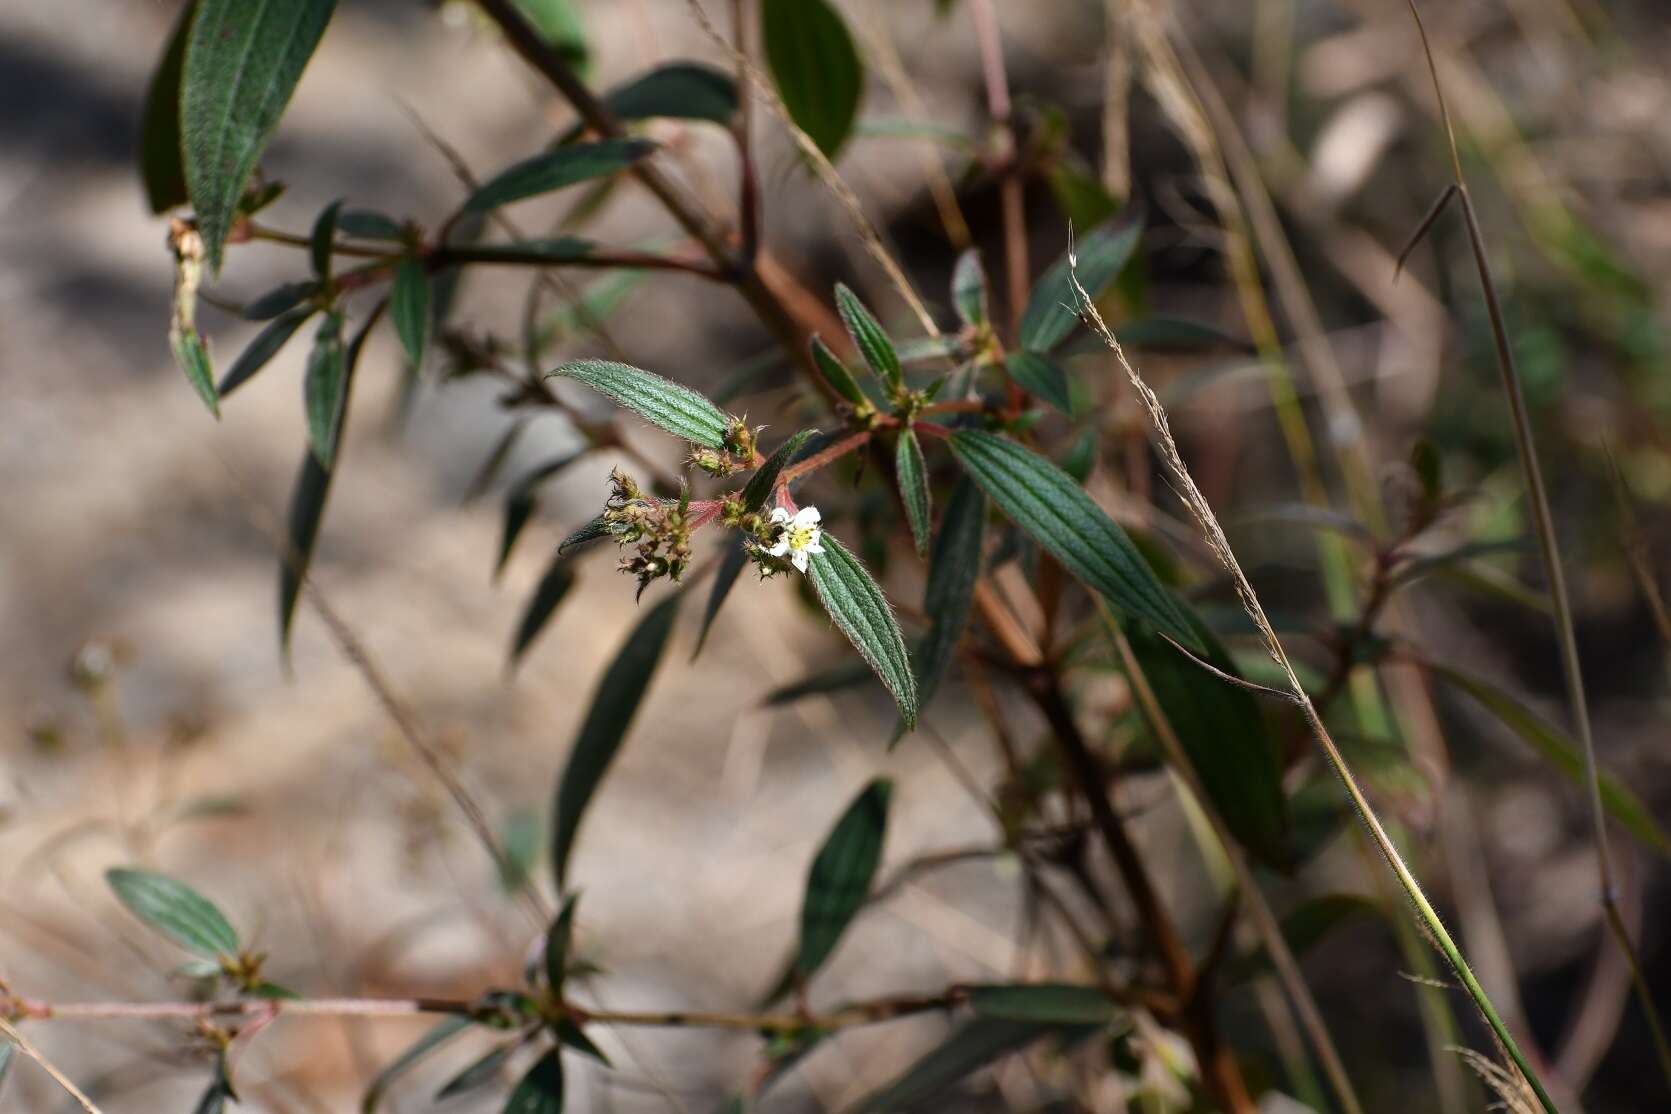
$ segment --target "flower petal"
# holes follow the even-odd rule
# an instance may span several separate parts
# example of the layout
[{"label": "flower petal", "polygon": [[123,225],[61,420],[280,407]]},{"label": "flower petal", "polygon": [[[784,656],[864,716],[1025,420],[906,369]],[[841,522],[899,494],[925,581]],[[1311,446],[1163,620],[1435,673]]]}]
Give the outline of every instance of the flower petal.
[{"label": "flower petal", "polygon": [[808,554],[806,550],[797,550],[791,558],[793,566],[800,572],[805,573],[808,565]]},{"label": "flower petal", "polygon": [[783,540],[778,542],[766,550],[769,555],[775,557],[784,557],[790,550],[790,546],[788,540]]},{"label": "flower petal", "polygon": [[797,527],[808,528],[816,526],[821,520],[821,514],[815,506],[807,506],[800,509],[794,517],[794,523]]},{"label": "flower petal", "polygon": [[773,509],[769,519],[772,524],[779,525],[783,525],[792,521],[790,514],[782,507],[780,506]]}]

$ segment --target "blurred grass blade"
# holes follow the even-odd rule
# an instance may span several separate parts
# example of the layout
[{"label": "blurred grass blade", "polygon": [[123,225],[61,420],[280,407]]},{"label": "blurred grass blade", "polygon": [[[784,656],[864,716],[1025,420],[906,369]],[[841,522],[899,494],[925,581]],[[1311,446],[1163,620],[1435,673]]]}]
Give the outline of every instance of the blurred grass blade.
[{"label": "blurred grass blade", "polygon": [[835,288],[835,299],[839,315],[864,360],[875,374],[890,390],[899,388],[903,383],[901,363],[894,345],[885,331],[856,294],[844,284],[838,283]]},{"label": "blurred grass blade", "polygon": [[1176,641],[1198,653],[1206,649],[1182,608],[1160,583],[1126,535],[1065,472],[1013,441],[979,430],[959,430],[948,439],[952,451],[981,489],[1020,527],[1091,589],[1100,593],[1120,612],[1147,620]]},{"label": "blurred grass blade", "polygon": [[515,670],[534,641],[543,630],[558,606],[574,584],[575,576],[568,558],[559,551],[553,558],[538,584],[520,619],[513,642],[507,666],[509,670]]},{"label": "blurred grass blade", "polygon": [[1005,368],[1012,380],[1031,394],[1060,412],[1071,416],[1073,412],[1068,376],[1065,370],[1054,360],[1036,352],[1023,350],[1009,353],[1005,360]]},{"label": "blurred grass blade", "polygon": [[485,212],[501,206],[614,173],[631,166],[655,149],[655,143],[642,139],[609,139],[597,142],[565,146],[512,165],[473,191],[463,204],[463,212]]},{"label": "blurred grass blade", "polygon": [[303,306],[289,310],[267,324],[250,342],[228,370],[218,386],[218,395],[222,400],[261,370],[282,348],[300,327],[315,311],[313,306]]},{"label": "blurred grass blade", "polygon": [[[1584,760],[1581,750],[1571,738],[1548,723],[1510,694],[1481,677],[1454,667],[1426,661],[1425,665],[1435,675],[1469,696],[1535,751],[1538,755],[1581,788],[1584,784]],[[1671,839],[1639,797],[1627,786],[1608,773],[1599,775],[1601,799],[1604,809],[1642,843],[1663,856],[1671,855]]]},{"label": "blurred grass blade", "polygon": [[564,1077],[559,1049],[553,1048],[540,1057],[515,1086],[503,1108],[503,1114],[561,1114],[564,1106]]},{"label": "blurred grass blade", "polygon": [[219,270],[239,199],[335,8],[335,0],[270,0],[256,5],[243,0],[199,0],[185,55],[180,106],[185,177],[212,270]]},{"label": "blurred grass blade", "polygon": [[339,424],[342,418],[347,384],[346,361],[341,335],[344,319],[340,309],[327,312],[316,334],[314,345],[308,359],[304,380],[304,396],[309,444],[321,467],[331,469],[339,437]]},{"label": "blurred grass blade", "polygon": [[505,1064],[520,1045],[520,1041],[513,1040],[497,1046],[474,1061],[445,1083],[434,1096],[437,1102],[477,1089],[495,1080]]},{"label": "blurred grass blade", "polygon": [[965,1077],[1005,1055],[1020,1050],[1052,1030],[1052,1026],[1034,1021],[993,1018],[978,1018],[964,1024],[950,1034],[945,1041],[918,1060],[890,1085],[866,1098],[851,1114],[884,1114],[891,1111],[919,1108]]},{"label": "blurred grass blade", "polygon": [[682,594],[672,593],[641,618],[600,680],[590,708],[573,745],[555,792],[551,860],[557,892],[566,892],[567,863],[583,815],[625,737],[671,633]]},{"label": "blurred grass blade", "polygon": [[154,70],[146,92],[141,124],[140,173],[151,213],[158,214],[187,202],[188,196],[182,159],[182,141],[180,123],[181,84],[186,47],[196,9],[196,0],[189,0],[179,11],[163,53]]},{"label": "blurred grass blade", "polygon": [[1047,982],[1043,984],[993,984],[973,987],[970,992],[969,1004],[978,1016],[1023,1021],[1080,1024],[1107,1024],[1121,1014],[1121,1008],[1097,987]]},{"label": "blurred grass blade", "polygon": [[713,449],[723,448],[730,423],[727,415],[695,391],[655,374],[624,364],[611,361],[588,359],[564,364],[548,373],[548,377],[562,377],[574,379],[609,397],[619,404],[666,431],[691,442]]},{"label": "blurred grass blade", "polygon": [[896,448],[896,475],[900,493],[917,552],[921,556],[927,556],[932,530],[932,508],[926,461],[916,434],[908,426],[899,433]]},{"label": "blurred grass blade", "polygon": [[848,368],[828,347],[818,336],[814,335],[810,342],[811,351],[818,371],[842,398],[856,407],[862,408],[870,406],[869,401]]},{"label": "blurred grass blade", "polygon": [[822,553],[811,556],[807,572],[822,606],[890,690],[908,727],[915,727],[918,705],[915,679],[903,637],[885,596],[857,559],[827,531],[821,537]]},{"label": "blurred grass blade", "polygon": [[239,941],[236,933],[221,911],[212,903],[185,884],[163,875],[134,869],[114,868],[106,871],[105,878],[121,903],[135,916],[190,952],[208,959],[238,955]]},{"label": "blurred grass blade", "polygon": [[[1210,673],[1181,654],[1143,622],[1128,622],[1123,628],[1134,653],[1205,792],[1233,835],[1263,865],[1283,869],[1292,857],[1278,741],[1272,737],[1253,694]],[[1215,668],[1232,676],[1239,676],[1234,661],[1210,629],[1192,615],[1186,615],[1205,649],[1197,655]]]},{"label": "blurred grass blade", "polygon": [[960,480],[947,503],[929,567],[923,609],[931,624],[916,657],[919,699],[925,706],[947,673],[971,615],[975,585],[981,572],[987,501],[978,486],[966,476]]},{"label": "blurred grass blade", "polygon": [[[305,451],[292,492],[287,519],[286,551],[280,555],[279,626],[281,652],[287,655],[295,609],[313,554],[333,473],[321,464],[310,446]],[[346,352],[344,380],[335,430],[338,449],[346,427],[352,381],[366,340],[387,304],[379,303],[365,321]]]},{"label": "blurred grass blade", "polygon": [[820,432],[815,429],[801,430],[784,442],[761,466],[750,479],[741,494],[746,511],[757,512],[765,508],[770,500],[779,476],[795,455],[808,441]]},{"label": "blurred grass blade", "polygon": [[741,531],[736,531],[727,539],[725,552],[716,572],[714,581],[705,608],[700,631],[692,655],[692,661],[700,654],[717,615],[749,560],[747,540]]},{"label": "blurred grass blade", "polygon": [[737,113],[739,103],[736,83],[732,76],[710,65],[689,61],[675,61],[657,67],[612,89],[603,98],[604,105],[617,120],[626,121],[660,118],[710,121],[728,127]]},{"label": "blurred grass blade", "polygon": [[421,370],[429,336],[429,311],[430,291],[428,275],[421,261],[410,255],[403,257],[396,270],[390,293],[390,314],[397,335],[412,367]]},{"label": "blurred grass blade", "polygon": [[955,264],[952,281],[952,299],[959,318],[965,325],[975,327],[987,324],[989,320],[989,305],[988,284],[978,249],[970,248],[962,252]]},{"label": "blurred grass blade", "polygon": [[852,131],[864,90],[864,73],[854,41],[839,13],[824,0],[762,0],[760,7],[762,44],[767,66],[791,119],[832,161]]},{"label": "blurred grass blade", "polygon": [[881,859],[892,787],[891,780],[878,778],[868,783],[829,832],[808,873],[801,914],[801,931],[795,968],[801,980],[809,979],[827,959],[868,896]]},{"label": "blurred grass blade", "polygon": [[440,1021],[379,1072],[361,1099],[360,1114],[374,1114],[383,1096],[391,1085],[426,1056],[472,1026],[471,1019],[461,1016],[451,1016]]},{"label": "blurred grass blade", "polygon": [[[1362,918],[1381,919],[1385,911],[1375,902],[1358,894],[1338,893],[1311,898],[1283,917],[1280,926],[1283,937],[1292,953],[1297,957],[1304,955],[1343,924]],[[1232,982],[1239,982],[1274,970],[1269,955],[1262,945],[1226,964],[1223,977]]]},{"label": "blurred grass blade", "polygon": [[[1018,333],[1020,348],[1046,354],[1068,337],[1078,322],[1076,295],[1073,288],[1068,257],[1065,252],[1039,280],[1030,296]],[[1099,297],[1129,261],[1139,243],[1143,229],[1141,220],[1133,219],[1125,223],[1106,225],[1093,231],[1077,243],[1079,281],[1093,299]]]}]

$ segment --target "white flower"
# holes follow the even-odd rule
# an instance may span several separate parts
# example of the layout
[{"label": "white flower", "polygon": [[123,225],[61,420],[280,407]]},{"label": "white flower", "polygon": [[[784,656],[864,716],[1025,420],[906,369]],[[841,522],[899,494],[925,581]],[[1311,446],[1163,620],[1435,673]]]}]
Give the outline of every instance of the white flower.
[{"label": "white flower", "polygon": [[821,543],[821,515],[816,507],[808,506],[800,509],[792,516],[782,507],[775,508],[770,517],[771,524],[782,527],[776,543],[766,551],[769,555],[780,558],[787,557],[798,571],[806,573],[809,555],[824,553]]}]

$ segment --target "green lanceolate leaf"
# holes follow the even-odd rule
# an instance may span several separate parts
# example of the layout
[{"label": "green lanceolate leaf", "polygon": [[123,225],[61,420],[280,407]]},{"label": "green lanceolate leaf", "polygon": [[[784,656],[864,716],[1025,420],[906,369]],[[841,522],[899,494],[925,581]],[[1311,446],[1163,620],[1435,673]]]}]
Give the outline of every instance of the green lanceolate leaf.
[{"label": "green lanceolate leaf", "polygon": [[762,42],[768,68],[791,119],[827,157],[833,158],[853,129],[863,92],[864,73],[854,41],[839,13],[824,0],[761,0]]},{"label": "green lanceolate leaf", "polygon": [[395,272],[390,294],[390,313],[395,330],[410,363],[414,369],[421,369],[429,336],[429,312],[430,288],[427,273],[421,261],[409,255],[403,257]]},{"label": "green lanceolate leaf", "polygon": [[583,79],[587,78],[590,70],[591,50],[576,0],[515,0],[516,5],[533,25],[540,38],[557,53],[559,57]]},{"label": "green lanceolate leaf", "polygon": [[[1018,336],[1021,348],[1046,354],[1073,332],[1078,319],[1068,256],[1064,253],[1040,279],[1030,296],[1020,327]],[[1123,225],[1101,227],[1086,236],[1076,245],[1078,279],[1090,297],[1098,298],[1130,259],[1141,237],[1142,223],[1134,220]]]},{"label": "green lanceolate leaf", "polygon": [[[321,463],[310,445],[304,454],[292,492],[287,521],[287,548],[280,561],[279,604],[279,627],[281,651],[287,653],[296,604],[311,561],[333,472]],[[350,345],[345,358],[345,373],[335,430],[338,448],[346,425],[352,379],[366,340],[384,308],[381,303],[368,317]]]},{"label": "green lanceolate leaf", "polygon": [[564,1103],[564,1078],[559,1049],[554,1048],[547,1051],[516,1084],[503,1108],[503,1114],[561,1114]]},{"label": "green lanceolate leaf", "polygon": [[207,959],[236,955],[240,949],[237,934],[218,908],[187,885],[166,876],[139,870],[117,868],[106,871],[106,880],[122,904],[139,919],[191,952]]},{"label": "green lanceolate leaf", "polygon": [[965,325],[977,327],[989,322],[989,300],[987,279],[978,249],[968,248],[960,255],[954,267],[951,290],[954,306],[959,317]]},{"label": "green lanceolate leaf", "polygon": [[1087,428],[1078,435],[1059,459],[1059,463],[1064,472],[1078,484],[1083,485],[1094,469],[1096,464],[1097,432],[1095,428]]},{"label": "green lanceolate leaf", "polygon": [[742,499],[746,510],[756,512],[764,508],[770,499],[783,470],[806,442],[818,434],[818,430],[810,429],[798,432],[782,444],[755,473],[743,490]]},{"label": "green lanceolate leaf", "polygon": [[395,1081],[428,1055],[471,1026],[472,1022],[467,1017],[451,1016],[439,1022],[379,1072],[362,1098],[360,1106],[360,1114],[374,1114],[383,1096]]},{"label": "green lanceolate leaf", "polygon": [[316,311],[310,305],[290,310],[268,323],[246,347],[225,374],[218,387],[218,395],[222,399],[251,378],[271,360],[298,329]]},{"label": "green lanceolate leaf", "polygon": [[723,448],[731,419],[700,394],[660,376],[625,364],[601,360],[582,360],[561,365],[547,376],[572,378],[604,394],[651,423],[683,439],[713,449]]},{"label": "green lanceolate leaf", "polygon": [[558,554],[563,555],[571,553],[579,548],[609,536],[611,532],[602,515],[599,515],[569,534],[558,546]]},{"label": "green lanceolate leaf", "polygon": [[[1341,925],[1356,919],[1383,917],[1385,911],[1373,901],[1360,895],[1342,893],[1325,895],[1308,900],[1281,919],[1281,932],[1291,952],[1300,957],[1319,943]],[[1272,971],[1273,967],[1267,951],[1262,945],[1228,963],[1223,974],[1233,983]]]},{"label": "green lanceolate leaf", "polygon": [[975,585],[981,572],[986,500],[978,486],[966,476],[959,482],[946,505],[929,568],[923,611],[930,619],[930,627],[916,658],[919,698],[925,706],[949,669],[971,614]]},{"label": "green lanceolate leaf", "polygon": [[439,1101],[480,1088],[496,1079],[506,1063],[519,1046],[520,1041],[510,1041],[494,1048],[477,1059],[453,1077],[436,1092],[435,1099]]},{"label": "green lanceolate leaf", "polygon": [[907,726],[914,728],[918,709],[916,683],[902,634],[884,594],[857,559],[827,531],[821,535],[822,553],[810,557],[808,574],[821,604],[835,623],[858,650],[892,694]]},{"label": "green lanceolate leaf", "polygon": [[464,212],[485,212],[506,204],[553,191],[576,183],[606,176],[630,166],[654,150],[656,144],[643,139],[611,139],[597,142],[565,146],[514,164],[475,190],[464,203]]},{"label": "green lanceolate leaf", "polygon": [[576,896],[572,894],[565,898],[561,910],[549,926],[544,951],[544,964],[548,989],[555,995],[560,994],[566,979],[568,959],[571,951],[573,935],[573,923],[576,901]]},{"label": "green lanceolate leaf", "polygon": [[180,122],[181,82],[186,46],[196,8],[195,0],[191,0],[180,9],[163,54],[154,71],[146,93],[141,128],[140,169],[148,203],[152,213],[159,214],[186,202],[188,198],[182,161]]},{"label": "green lanceolate leaf", "polygon": [[[465,263],[528,265],[559,265],[586,258],[596,250],[596,242],[580,237],[556,237],[449,249],[454,258]],[[442,302],[438,290],[432,301],[438,306]],[[437,280],[444,273],[454,272],[456,268],[450,267],[444,272],[437,273]]]},{"label": "green lanceolate leaf", "polygon": [[1021,350],[1009,353],[1005,360],[1005,367],[1011,379],[1026,391],[1064,414],[1073,414],[1069,383],[1066,371],[1051,358],[1032,351]]},{"label": "green lanceolate leaf", "polygon": [[310,237],[310,259],[315,274],[322,283],[330,280],[332,259],[338,218],[343,204],[343,200],[339,199],[327,205],[315,221]]},{"label": "green lanceolate leaf", "polygon": [[853,1114],[873,1114],[918,1108],[960,1080],[1004,1055],[1020,1050],[1052,1030],[1051,1026],[1034,1021],[999,1018],[977,1018],[962,1025],[891,1084],[868,1097],[854,1109]]},{"label": "green lanceolate leaf", "polygon": [[891,340],[870,312],[853,292],[843,284],[838,283],[835,289],[835,298],[840,317],[865,361],[880,380],[891,389],[898,389],[903,383],[901,364],[896,350]]},{"label": "green lanceolate leaf", "polygon": [[1106,994],[1096,987],[1067,984],[995,984],[973,987],[970,992],[969,1004],[978,1016],[1024,1021],[1075,1024],[1105,1024],[1118,1016],[1122,1011]]},{"label": "green lanceolate leaf", "polygon": [[568,1017],[564,1017],[550,1027],[553,1037],[561,1044],[591,1057],[605,1066],[612,1066],[610,1059],[592,1040],[578,1024]]},{"label": "green lanceolate leaf", "polygon": [[919,556],[927,556],[932,530],[932,508],[926,461],[919,441],[914,431],[907,427],[900,432],[896,447],[896,475],[902,501]]},{"label": "green lanceolate leaf", "polygon": [[558,606],[574,584],[575,576],[568,558],[559,552],[554,557],[538,584],[519,621],[510,654],[508,666],[514,670],[536,638],[542,632]]},{"label": "green lanceolate leaf", "polygon": [[867,409],[871,404],[845,364],[816,335],[809,341],[815,364],[820,374],[841,397],[858,408]]},{"label": "green lanceolate leaf", "polygon": [[176,362],[193,387],[214,415],[218,416],[218,404],[212,363],[205,340],[194,328],[172,332],[170,336],[171,348]]},{"label": "green lanceolate leaf", "polygon": [[739,104],[736,83],[732,76],[710,65],[688,61],[678,61],[659,66],[615,88],[604,96],[604,104],[615,118],[622,121],[661,118],[709,121],[728,126],[736,114]]},{"label": "green lanceolate leaf", "polygon": [[886,778],[871,781],[844,812],[826,838],[809,870],[801,915],[801,933],[795,968],[802,980],[810,977],[827,959],[868,896],[881,859],[893,782]]},{"label": "green lanceolate leaf", "polygon": [[218,270],[240,196],[334,10],[336,0],[199,0],[185,55],[180,106],[185,177],[212,269]]},{"label": "green lanceolate leaf", "polygon": [[1174,640],[1198,653],[1205,648],[1179,605],[1160,583],[1126,535],[1065,472],[1013,441],[979,430],[959,430],[948,439],[952,451],[981,489],[1021,528],[1086,585],[1104,596],[1118,611],[1147,620]]},{"label": "green lanceolate leaf", "polygon": [[652,608],[638,623],[599,682],[590,708],[573,745],[557,787],[553,811],[551,861],[558,892],[566,892],[567,863],[582,816],[625,737],[670,636],[681,597],[675,592]]},{"label": "green lanceolate leaf", "polygon": [[717,615],[749,560],[748,544],[746,538],[740,530],[729,536],[724,555],[718,568],[705,608],[700,631],[692,657],[693,662],[700,653]]},{"label": "green lanceolate leaf", "polygon": [[[1428,668],[1437,676],[1464,692],[1506,726],[1541,757],[1576,784],[1583,785],[1584,765],[1581,751],[1575,742],[1508,693],[1485,679],[1456,668],[1427,662]],[[1607,812],[1644,844],[1661,855],[1671,855],[1671,838],[1636,794],[1628,786],[1604,771],[1599,778],[1602,803]]]},{"label": "green lanceolate leaf", "polygon": [[876,681],[876,674],[866,660],[845,659],[833,667],[813,673],[797,681],[774,688],[761,700],[764,706],[783,706],[810,696],[831,694]]},{"label": "green lanceolate leaf", "polygon": [[262,321],[274,319],[300,306],[303,301],[311,298],[319,292],[321,284],[312,280],[283,284],[259,296],[244,306],[242,316],[247,320]]},{"label": "green lanceolate leaf", "polygon": [[538,506],[539,486],[585,454],[583,449],[574,451],[547,462],[522,475],[510,488],[506,496],[500,545],[494,572],[495,580],[502,574],[517,541]]},{"label": "green lanceolate leaf", "polygon": [[337,444],[347,382],[345,353],[341,336],[343,316],[340,310],[328,311],[317,332],[304,377],[304,396],[309,444],[321,466],[327,470],[331,469]]},{"label": "green lanceolate leaf", "polygon": [[228,1101],[237,1103],[238,1097],[232,1085],[225,1050],[216,1055],[214,1070],[209,1084],[194,1109],[194,1114],[224,1114]]},{"label": "green lanceolate leaf", "polygon": [[[1160,706],[1197,775],[1208,798],[1231,831],[1256,859],[1268,866],[1283,867],[1292,859],[1279,745],[1269,731],[1253,694],[1216,676],[1185,657],[1142,622],[1128,622],[1124,631]],[[1236,665],[1210,629],[1192,615],[1187,615],[1204,650],[1197,655],[1224,673],[1239,677]]]},{"label": "green lanceolate leaf", "polygon": [[400,241],[406,237],[406,229],[402,224],[386,214],[373,210],[351,209],[342,211],[338,217],[338,229],[346,236],[357,239]]}]

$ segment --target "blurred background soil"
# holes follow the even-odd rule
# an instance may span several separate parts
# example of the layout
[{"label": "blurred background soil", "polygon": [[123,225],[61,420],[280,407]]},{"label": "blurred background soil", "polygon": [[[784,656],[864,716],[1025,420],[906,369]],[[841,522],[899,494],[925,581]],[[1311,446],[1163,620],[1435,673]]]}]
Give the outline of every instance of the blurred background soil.
[{"label": "blurred background soil", "polygon": [[[178,953],[123,915],[101,881],[105,867],[142,861],[210,894],[270,959],[270,977],[310,995],[459,994],[516,982],[534,933],[447,798],[306,602],[287,671],[276,646],[274,534],[303,445],[299,380],[306,346],[297,342],[211,420],[171,363],[165,339],[172,276],[161,222],[147,215],[133,165],[140,97],[177,8],[160,0],[0,3],[0,974],[16,993],[54,1001],[179,998]],[[1606,763],[1664,818],[1671,795],[1665,654],[1611,505],[1605,450],[1612,448],[1637,496],[1641,549],[1662,591],[1671,539],[1671,380],[1662,325],[1671,287],[1671,15],[1658,3],[1606,5],[1607,41],[1581,42],[1561,0],[1431,4],[1469,129],[1512,124],[1529,140],[1483,139],[1509,189],[1481,189],[1488,235],[1498,241],[1583,616],[1581,633]],[[588,816],[576,859],[583,952],[607,970],[592,989],[611,1008],[741,1008],[765,989],[794,936],[801,878],[817,842],[863,780],[882,770],[898,780],[886,861],[994,838],[940,751],[986,782],[997,766],[965,699],[941,700],[926,740],[885,753],[892,709],[874,692],[761,708],[761,695],[850,653],[785,587],[744,580],[693,667],[696,594],[612,776]],[[513,679],[504,668],[511,631],[554,543],[598,509],[611,459],[599,455],[554,483],[500,583],[492,579],[500,500],[462,498],[506,422],[487,383],[423,384],[403,415],[395,341],[372,339],[313,576],[501,832],[540,817],[595,680],[634,620],[631,586],[599,555]],[[1397,462],[1424,430],[1512,533],[1518,481],[1473,298],[1454,226],[1394,285],[1390,258],[1445,179],[1426,80],[1400,0],[1178,6],[1214,67],[1292,69],[1288,98],[1230,97],[1241,120],[1293,143],[1283,212],[1382,459]],[[432,222],[460,197],[449,168],[411,124],[415,114],[483,173],[540,149],[568,115],[464,7],[347,0],[328,31],[263,165],[291,188],[270,215],[297,232],[333,197]],[[1598,946],[1594,872],[1580,796],[1473,708],[1444,706],[1461,777],[1390,801],[1425,847],[1440,839],[1439,808],[1472,824],[1479,859],[1431,879],[1447,911],[1488,882],[1502,936],[1469,941],[1495,994],[1515,971],[1533,1031],[1553,1045],[1576,1017]],[[1003,863],[973,862],[910,885],[861,923],[821,980],[826,1001],[1001,977],[1018,969],[1016,885]],[[1374,1110],[1415,1109],[1395,1096],[1430,1089],[1415,1003],[1389,930],[1370,922],[1333,937],[1306,966]],[[367,1079],[424,1026],[281,1020],[236,1063],[247,1110],[352,1110]],[[1225,323],[1235,320],[1187,156],[1142,94],[1133,101],[1131,172],[1151,214],[1156,299]],[[574,1110],[705,1110],[754,1067],[753,1039],[640,1030],[600,1036],[620,1071],[574,1070]],[[114,1113],[189,1108],[208,1066],[177,1026],[107,1022],[30,1026],[31,1037]],[[675,276],[642,283],[616,317],[633,363],[711,385],[768,342],[730,293]],[[1175,416],[1214,504],[1231,511],[1294,499],[1263,388],[1231,373],[1180,400]],[[1053,0],[999,5],[1016,90],[1066,106],[1076,144],[1097,158],[1103,80],[1098,5]],[[1438,588],[1411,606],[1409,621],[1440,657],[1473,663],[1560,718],[1558,666],[1544,615]],[[844,4],[860,28],[886,25],[932,118],[971,133],[986,119],[972,33],[922,2]],[[847,222],[770,129],[767,241],[816,290],[842,278],[884,295]],[[861,138],[841,167],[931,292],[943,291],[953,253],[938,233],[915,144]],[[940,1031],[930,1020],[847,1035],[796,1073],[770,1109],[841,1107],[904,1065]],[[586,3],[601,85],[673,56],[713,57],[679,2]],[[1634,277],[1630,306],[1536,246],[1510,198],[1556,197]],[[1625,1034],[1607,1050],[1587,1110],[1661,1110],[1641,1018],[1615,994]],[[1313,604],[1306,535],[1267,527],[1232,533],[1261,586],[1298,613]],[[1671,992],[1664,863],[1623,848],[1630,904],[1655,987]],[[218,292],[239,300],[301,273],[299,253],[254,244],[237,248]],[[515,334],[525,276],[484,273],[470,280],[458,317]],[[1161,822],[1143,828],[1160,873],[1187,909],[1207,900],[1183,831]],[[668,221],[637,192],[618,191],[598,236],[627,243],[669,233]],[[660,130],[729,195],[728,140],[715,130]],[[64,1108],[46,1080],[20,1063],[0,1104],[23,1112]],[[1034,190],[1035,266],[1065,242],[1062,216]],[[538,420],[505,474],[568,443],[562,420]],[[204,324],[223,363],[256,330],[205,306]],[[965,202],[979,240],[995,247],[996,197],[977,183]],[[1264,41],[1254,11],[1293,13],[1292,56]],[[999,1073],[993,1106],[1027,1094],[1026,1074]],[[474,1053],[460,1045],[422,1071],[431,1085]],[[873,80],[865,115],[898,114],[884,82]],[[889,587],[914,600],[920,575],[900,560]],[[645,430],[634,443],[672,464],[675,447]],[[1352,853],[1340,853],[1339,884],[1364,885]],[[1162,357],[1150,367],[1174,383],[1191,368]],[[393,1109],[428,1109],[415,1087]]]}]

